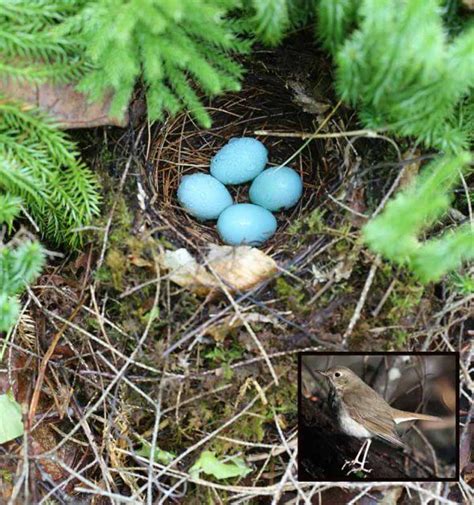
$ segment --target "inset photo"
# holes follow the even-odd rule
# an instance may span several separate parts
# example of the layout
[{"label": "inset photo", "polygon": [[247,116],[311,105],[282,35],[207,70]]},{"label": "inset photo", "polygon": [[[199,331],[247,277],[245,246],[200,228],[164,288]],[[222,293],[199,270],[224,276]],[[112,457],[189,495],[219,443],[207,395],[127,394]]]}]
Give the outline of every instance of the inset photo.
[{"label": "inset photo", "polygon": [[298,481],[456,481],[459,477],[459,433],[458,404],[459,392],[458,353],[387,353],[383,354],[323,353],[303,353],[299,354],[298,423]]}]

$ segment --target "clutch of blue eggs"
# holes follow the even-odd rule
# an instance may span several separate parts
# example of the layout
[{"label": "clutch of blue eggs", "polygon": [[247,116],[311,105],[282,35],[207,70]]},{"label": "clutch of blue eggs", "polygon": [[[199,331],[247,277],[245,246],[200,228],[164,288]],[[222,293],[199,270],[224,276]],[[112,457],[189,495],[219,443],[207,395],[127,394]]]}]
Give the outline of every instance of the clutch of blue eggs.
[{"label": "clutch of blue eggs", "polygon": [[[210,174],[198,173],[183,176],[179,185],[177,195],[180,205],[190,214],[200,221],[217,219],[217,230],[222,240],[228,245],[260,245],[273,236],[277,229],[277,221],[272,212],[284,210],[294,207],[301,197],[303,189],[302,180],[298,173],[290,167],[282,166],[264,169],[268,162],[268,150],[259,140],[247,137],[232,138],[232,139],[215,154],[210,163]],[[247,183],[251,181],[249,196],[251,203],[234,203],[231,195],[226,186]]]}]

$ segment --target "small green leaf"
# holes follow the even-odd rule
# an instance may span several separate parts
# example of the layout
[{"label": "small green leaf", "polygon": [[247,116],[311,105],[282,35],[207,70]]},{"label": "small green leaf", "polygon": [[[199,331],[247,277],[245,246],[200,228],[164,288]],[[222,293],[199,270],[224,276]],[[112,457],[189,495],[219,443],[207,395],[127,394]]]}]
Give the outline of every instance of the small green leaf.
[{"label": "small green leaf", "polygon": [[232,460],[226,463],[218,460],[214,453],[210,451],[204,451],[189,471],[192,477],[198,478],[201,471],[205,473],[213,476],[217,479],[225,479],[233,477],[243,477],[252,471],[245,463],[243,459],[238,457],[232,458]]},{"label": "small green leaf", "polygon": [[153,307],[145,316],[145,317],[147,320],[148,321],[152,321],[158,318],[160,314],[160,310],[159,307]]},{"label": "small green leaf", "polygon": [[11,394],[0,394],[0,444],[10,441],[24,434],[24,428],[22,420],[21,407],[19,403],[17,403]]},{"label": "small green leaf", "polygon": [[[153,458],[155,462],[163,463],[164,464],[169,464],[176,456],[175,454],[161,449],[159,447],[155,447],[154,456]],[[151,445],[148,441],[142,440],[142,445],[136,452],[136,454],[145,458],[150,459],[151,455]]]}]

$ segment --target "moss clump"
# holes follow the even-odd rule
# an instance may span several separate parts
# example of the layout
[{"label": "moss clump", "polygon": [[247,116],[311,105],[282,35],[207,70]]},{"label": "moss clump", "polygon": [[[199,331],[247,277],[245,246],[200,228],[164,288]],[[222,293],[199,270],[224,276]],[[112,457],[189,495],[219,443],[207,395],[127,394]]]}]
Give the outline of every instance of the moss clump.
[{"label": "moss clump", "polygon": [[304,288],[300,283],[290,284],[290,282],[283,277],[279,277],[276,282],[275,289],[278,297],[282,299],[289,309],[293,312],[301,315],[307,313],[310,309],[305,303],[306,295]]}]

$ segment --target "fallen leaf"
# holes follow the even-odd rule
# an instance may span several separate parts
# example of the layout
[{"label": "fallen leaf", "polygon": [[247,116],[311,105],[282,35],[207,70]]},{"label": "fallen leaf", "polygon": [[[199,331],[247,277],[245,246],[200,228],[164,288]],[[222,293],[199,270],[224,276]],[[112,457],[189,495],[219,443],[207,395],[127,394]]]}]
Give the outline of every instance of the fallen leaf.
[{"label": "fallen leaf", "polygon": [[0,456],[0,503],[11,503],[10,499],[13,491],[13,486],[15,482],[15,477],[16,471],[15,465],[11,456],[6,455],[4,456]]},{"label": "fallen leaf", "polygon": [[0,371],[0,395],[6,393],[10,392],[11,395],[19,404],[28,403],[29,399],[29,391],[31,386],[33,367],[32,363],[34,359],[23,352],[13,349],[12,348],[9,360],[11,364],[10,370]]},{"label": "fallen leaf", "polygon": [[237,315],[232,315],[222,318],[219,322],[212,325],[205,330],[206,334],[210,335],[217,341],[223,341],[225,338],[231,331],[245,324],[243,318],[249,323],[256,323],[271,324],[274,326],[279,326],[278,319],[273,317],[254,312],[250,312],[248,313],[243,313],[241,317]]},{"label": "fallen leaf", "polygon": [[294,93],[293,100],[296,104],[300,106],[304,112],[321,115],[325,113],[331,107],[331,103],[318,98],[314,89],[310,90],[301,82],[294,80],[289,80],[287,84]]},{"label": "fallen leaf", "polygon": [[349,257],[339,260],[334,269],[331,273],[333,277],[335,282],[338,283],[343,280],[348,280],[352,273],[355,262]]},{"label": "fallen leaf", "polygon": [[345,255],[338,258],[339,261],[334,269],[331,273],[333,278],[336,283],[338,283],[342,280],[348,280],[352,274],[353,269],[358,260],[361,249],[360,244],[357,244],[349,253]]},{"label": "fallen leaf", "polygon": [[0,395],[0,444],[10,441],[18,437],[22,436],[24,432],[24,428],[22,419],[21,406],[18,402],[16,402],[12,394],[9,391],[8,393]]},{"label": "fallen leaf", "polygon": [[201,471],[207,474],[211,475],[220,480],[239,476],[243,477],[252,471],[245,463],[242,458],[237,457],[233,458],[228,462],[223,462],[218,459],[212,451],[204,451],[195,463],[190,470],[190,475],[195,478],[198,478]]},{"label": "fallen leaf", "polygon": [[367,211],[367,207],[365,203],[365,187],[362,185],[356,186],[350,190],[346,198],[346,204],[353,212],[349,212],[348,218],[353,226],[359,228],[363,226],[367,223],[368,217],[364,215]]},{"label": "fallen leaf", "polygon": [[40,108],[50,116],[56,119],[62,129],[75,128],[88,128],[105,125],[126,126],[128,122],[128,114],[122,118],[112,117],[109,112],[112,96],[108,94],[102,101],[91,102],[86,95],[75,90],[75,83],[62,84],[44,83],[38,84],[14,81],[10,79],[6,79],[0,82],[0,93],[6,97]]},{"label": "fallen leaf", "polygon": [[57,482],[68,477],[68,473],[59,462],[62,461],[68,466],[73,466],[76,458],[77,452],[76,446],[71,443],[67,443],[55,452],[55,458],[58,462],[56,463],[50,456],[41,457],[42,453],[47,453],[55,448],[57,444],[57,439],[56,434],[51,425],[46,423],[38,424],[31,434],[31,445],[30,450],[32,455],[36,456],[41,469],[37,467],[37,478],[42,478],[42,472],[47,473],[52,480]]},{"label": "fallen leaf", "polygon": [[[162,463],[166,465],[170,463],[176,456],[175,454],[161,449],[159,447],[155,447],[155,450],[153,454],[153,459],[155,462]],[[145,458],[150,459],[151,455],[151,444],[144,439],[140,448],[136,452],[136,454]]]},{"label": "fallen leaf", "polygon": [[421,164],[421,161],[416,159],[421,154],[418,150],[413,151],[409,151],[403,154],[402,159],[404,161],[411,159],[415,159],[416,160],[411,162],[404,166],[402,175],[399,182],[399,188],[402,189],[409,187],[412,183],[419,172]]},{"label": "fallen leaf", "polygon": [[129,254],[127,258],[131,264],[140,268],[152,268],[154,267],[154,263],[145,259],[141,258],[140,256],[132,254]]},{"label": "fallen leaf", "polygon": [[231,291],[245,291],[250,289],[266,279],[277,271],[277,265],[274,260],[258,249],[248,246],[239,246],[238,247],[211,245],[205,261],[205,265],[199,264],[191,254],[184,248],[173,251],[165,251],[160,260],[163,267],[170,271],[170,279],[177,284],[199,295],[206,295],[213,290],[222,290],[222,283]]}]

